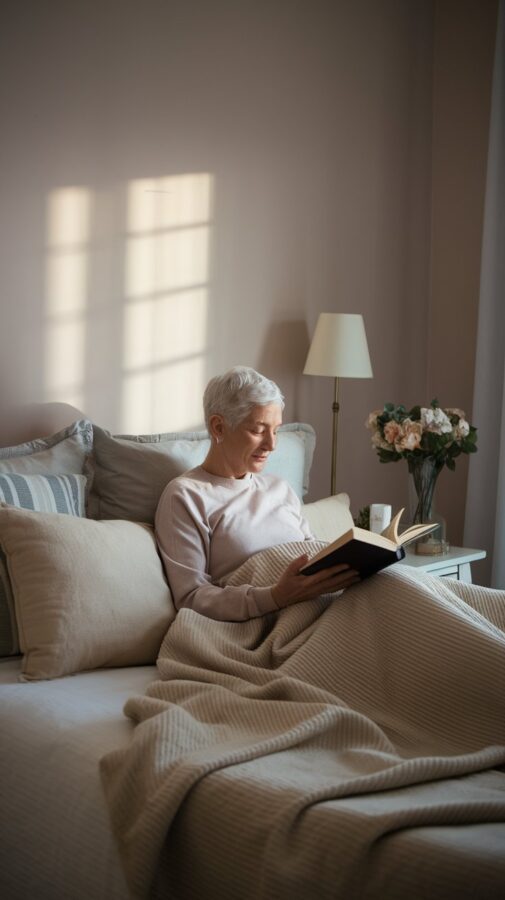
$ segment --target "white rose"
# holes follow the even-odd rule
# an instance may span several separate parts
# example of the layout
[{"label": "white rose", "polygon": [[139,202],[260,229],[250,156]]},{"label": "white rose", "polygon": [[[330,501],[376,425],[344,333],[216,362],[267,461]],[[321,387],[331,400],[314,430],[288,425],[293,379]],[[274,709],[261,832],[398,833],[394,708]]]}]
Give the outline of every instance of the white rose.
[{"label": "white rose", "polygon": [[429,429],[433,422],[434,409],[430,408],[421,408],[420,412],[421,418],[421,422],[423,429]]},{"label": "white rose", "polygon": [[470,429],[469,423],[464,419],[460,419],[454,430],[454,436],[456,440],[459,440],[466,437],[469,433]]},{"label": "white rose", "polygon": [[421,411],[421,421],[426,430],[429,431],[440,434],[452,432],[452,425],[448,417],[441,408],[430,409],[422,408]]}]

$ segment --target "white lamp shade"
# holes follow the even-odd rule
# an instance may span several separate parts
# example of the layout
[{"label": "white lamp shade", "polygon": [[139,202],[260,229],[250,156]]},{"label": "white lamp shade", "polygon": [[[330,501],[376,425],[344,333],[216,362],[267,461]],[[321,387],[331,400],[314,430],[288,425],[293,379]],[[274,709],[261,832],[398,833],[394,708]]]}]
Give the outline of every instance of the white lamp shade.
[{"label": "white lamp shade", "polygon": [[304,374],[340,377],[369,378],[373,376],[362,314],[320,313],[304,369]]}]

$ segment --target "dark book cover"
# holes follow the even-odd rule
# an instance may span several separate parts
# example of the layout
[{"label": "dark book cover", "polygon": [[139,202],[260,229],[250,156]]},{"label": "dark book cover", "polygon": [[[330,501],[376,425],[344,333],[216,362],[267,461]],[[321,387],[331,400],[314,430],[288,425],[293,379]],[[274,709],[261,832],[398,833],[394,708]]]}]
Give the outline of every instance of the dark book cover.
[{"label": "dark book cover", "polygon": [[339,564],[346,564],[358,572],[362,580],[398,561],[405,557],[405,549],[400,546],[395,549],[391,550],[355,539],[352,539],[330,552],[325,556],[312,563],[308,563],[302,570],[302,574],[311,575],[323,569]]}]

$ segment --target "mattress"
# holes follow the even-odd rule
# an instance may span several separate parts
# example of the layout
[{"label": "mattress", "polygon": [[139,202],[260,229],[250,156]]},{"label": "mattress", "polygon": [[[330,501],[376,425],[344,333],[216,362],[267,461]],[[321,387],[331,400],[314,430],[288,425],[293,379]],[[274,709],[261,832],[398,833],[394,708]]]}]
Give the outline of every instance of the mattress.
[{"label": "mattress", "polygon": [[[5,900],[128,900],[129,896],[109,820],[99,776],[98,760],[105,754],[130,742],[134,725],[123,715],[123,705],[130,696],[141,695],[158,674],[154,666],[101,670],[45,682],[19,683],[20,659],[0,661],[0,896]],[[422,827],[393,832],[368,857],[367,866],[376,890],[389,900],[401,900],[409,894],[408,885],[418,883],[418,896],[454,897],[458,896],[496,897],[496,886],[504,883],[503,855],[505,826],[496,823],[446,827]],[[239,773],[232,767],[203,780],[179,815],[167,852],[167,864],[174,874],[180,900],[194,898],[193,890],[184,888],[188,872],[198,866],[199,879],[216,884],[215,860],[221,851],[223,838],[234,846],[233,822],[222,810],[222,797],[226,795],[227,781]],[[505,773],[496,771],[469,776],[491,792],[504,788]],[[195,803],[215,809],[219,828],[209,828],[208,818],[192,814]],[[236,896],[228,872],[218,894],[211,889],[208,898]],[[244,809],[248,807],[247,780],[243,779]]]},{"label": "mattress", "polygon": [[123,705],[130,696],[141,693],[156,676],[156,667],[150,666],[93,671],[51,681],[22,683],[17,680],[20,669],[20,659],[2,659],[0,663],[0,777],[2,799],[0,805],[0,895],[6,900],[126,900],[128,893],[116,848],[109,826],[108,813],[99,776],[98,761],[103,754],[129,741],[134,726],[123,714]]}]

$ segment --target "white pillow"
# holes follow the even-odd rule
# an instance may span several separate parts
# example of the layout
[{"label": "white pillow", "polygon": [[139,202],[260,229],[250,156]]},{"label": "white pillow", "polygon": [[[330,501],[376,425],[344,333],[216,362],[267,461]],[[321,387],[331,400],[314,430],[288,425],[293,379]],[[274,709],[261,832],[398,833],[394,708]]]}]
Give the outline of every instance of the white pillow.
[{"label": "white pillow", "polygon": [[0,505],[0,540],[8,562],[23,660],[21,680],[49,679],[93,668],[147,664],[155,662],[162,639],[175,615],[175,611],[152,530],[148,526],[126,521],[97,522],[87,519],[50,513],[46,514]]}]

